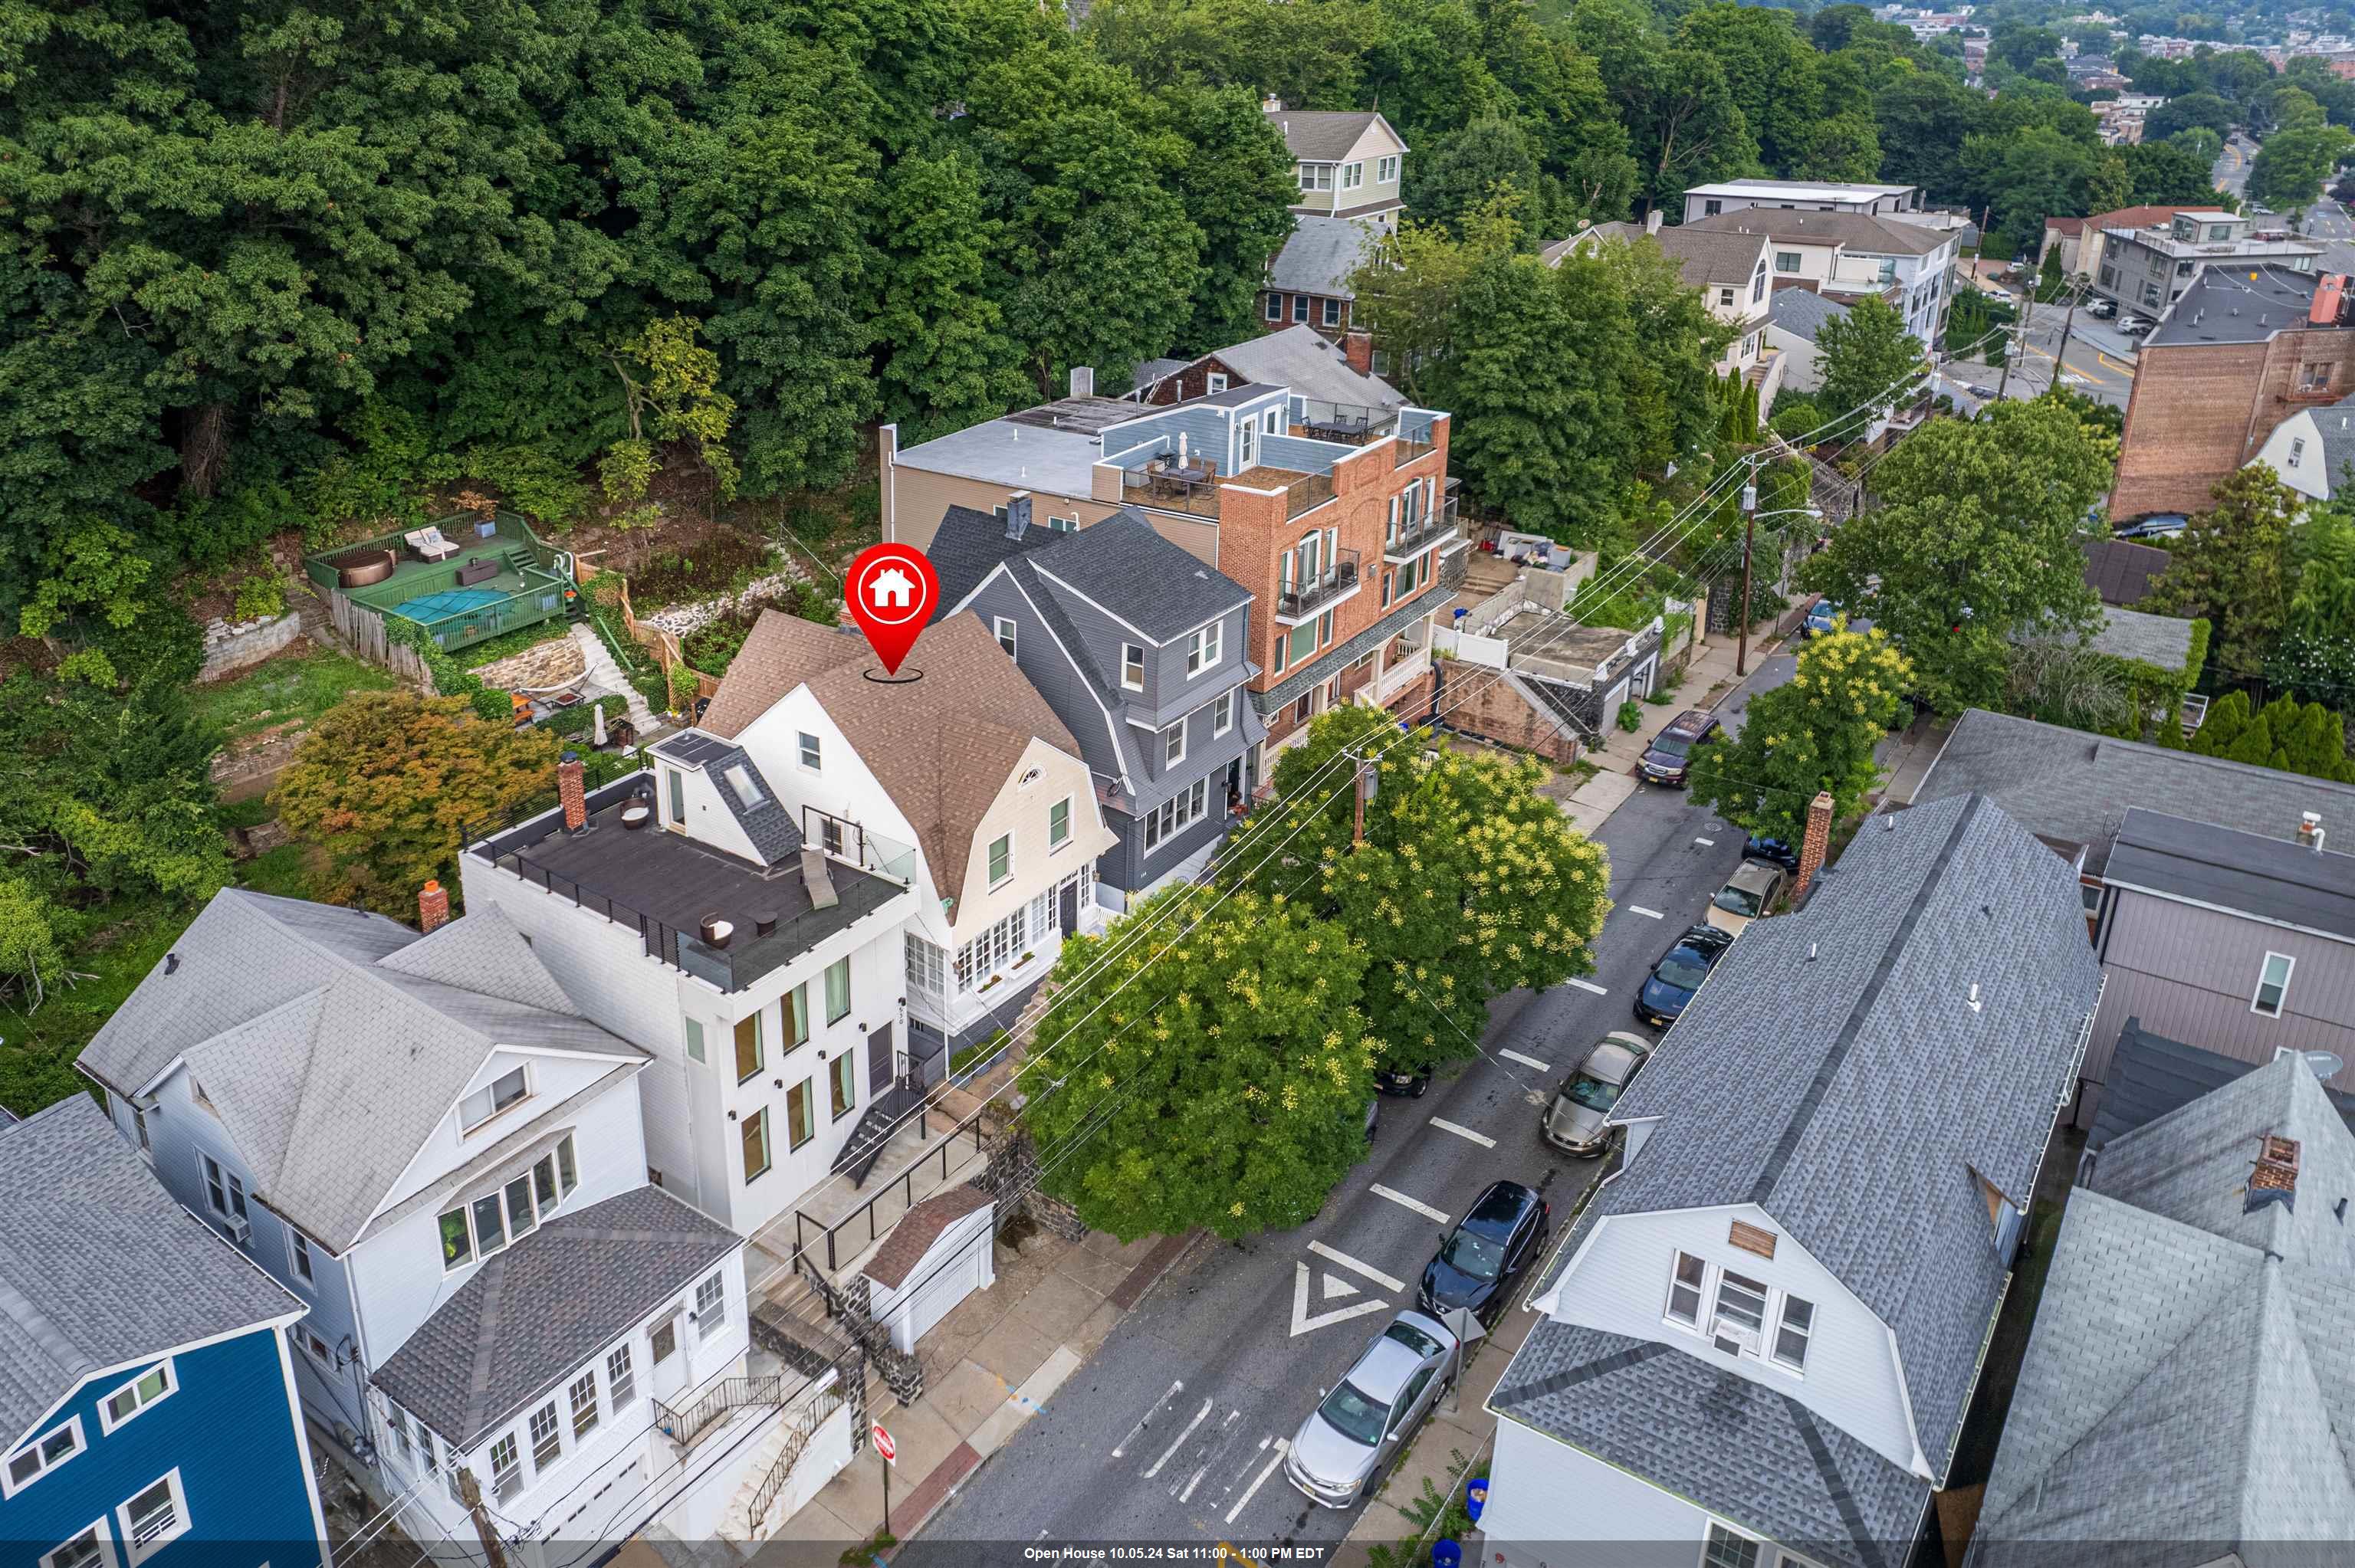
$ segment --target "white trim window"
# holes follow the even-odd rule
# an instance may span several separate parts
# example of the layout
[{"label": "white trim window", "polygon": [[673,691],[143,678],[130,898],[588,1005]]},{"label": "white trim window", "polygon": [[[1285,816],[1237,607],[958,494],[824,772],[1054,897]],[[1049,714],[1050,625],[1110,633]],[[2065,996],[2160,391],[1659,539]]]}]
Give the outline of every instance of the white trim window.
[{"label": "white trim window", "polygon": [[595,1369],[591,1366],[568,1386],[568,1398],[575,1443],[584,1438],[599,1425],[602,1416],[597,1392]]},{"label": "white trim window", "polygon": [[[814,773],[822,771],[822,741],[820,736],[805,732],[797,732],[798,762],[801,768]],[[1012,651],[1010,644],[1007,649],[1009,654]]]},{"label": "white trim window", "polygon": [[1201,817],[1207,809],[1209,781],[1206,778],[1198,779],[1189,787],[1146,815],[1146,847],[1148,852]]},{"label": "white trim window", "polygon": [[135,1566],[188,1531],[190,1521],[179,1469],[176,1467],[119,1506],[116,1514],[129,1563]]},{"label": "white trim window", "polygon": [[905,933],[903,945],[906,972],[912,986],[928,996],[938,997],[944,995],[948,956],[945,949],[911,932]]},{"label": "white trim window", "polygon": [[306,1237],[292,1224],[287,1224],[286,1231],[290,1264],[293,1271],[304,1285],[315,1285],[315,1270],[309,1243]]},{"label": "white trim window", "polygon": [[1704,1261],[1691,1255],[1679,1252],[1676,1255],[1665,1315],[1670,1320],[1690,1328],[1698,1329],[1706,1289],[1708,1266]]},{"label": "white trim window", "polygon": [[441,1213],[436,1225],[444,1273],[501,1250],[544,1222],[579,1186],[579,1168],[573,1136],[568,1132],[550,1152],[541,1155],[529,1169],[506,1181],[501,1190]]},{"label": "white trim window", "polygon": [[1322,324],[1327,328],[1338,327],[1341,323],[1341,303],[1337,298],[1326,297],[1321,302],[1321,312]]},{"label": "white trim window", "polygon": [[958,949],[954,966],[959,989],[968,991],[1007,968],[1026,950],[1029,927],[1028,922],[1028,904],[1018,906],[999,921]]},{"label": "white trim window", "polygon": [[631,1346],[624,1344],[610,1351],[605,1361],[608,1399],[618,1418],[625,1406],[634,1396],[634,1373]]},{"label": "white trim window", "polygon": [[208,1154],[199,1153],[199,1159],[208,1202],[215,1214],[222,1218],[244,1219],[248,1217],[246,1194],[240,1178],[234,1173],[225,1171],[218,1162]]},{"label": "white trim window", "polygon": [[1815,1308],[1812,1302],[1786,1294],[1782,1298],[1777,1329],[1773,1344],[1772,1358],[1775,1363],[1793,1372],[1804,1372],[1812,1334]]},{"label": "white trim window", "polygon": [[2294,956],[2268,950],[2264,956],[2256,987],[2251,1001],[2250,1011],[2261,1016],[2276,1019],[2282,1016],[2287,990],[2296,962]]},{"label": "white trim window", "polygon": [[1212,735],[1214,738],[1225,736],[1233,728],[1239,694],[1237,690],[1230,690],[1213,700],[1211,705],[1212,715]]},{"label": "white trim window", "polygon": [[1271,291],[1265,295],[1264,319],[1269,322],[1278,323],[1282,322],[1284,306],[1284,296],[1281,293]]},{"label": "white trim window", "polygon": [[1214,371],[1206,373],[1206,392],[1211,396],[1226,391],[1230,384],[1230,378],[1226,373]]},{"label": "white trim window", "polygon": [[1317,191],[1330,191],[1333,187],[1334,164],[1304,163],[1299,167],[1299,183],[1302,190]]},{"label": "white trim window", "polygon": [[1274,435],[1283,433],[1284,409],[1278,407],[1271,407],[1265,410],[1263,418],[1263,425],[1265,434]]},{"label": "white trim window", "polygon": [[1122,647],[1121,684],[1124,690],[1140,692],[1146,690],[1146,650],[1140,645],[1124,643]]},{"label": "white trim window", "polygon": [[104,1519],[94,1522],[39,1558],[39,1568],[108,1568],[113,1562],[111,1538]]},{"label": "white trim window", "polygon": [[524,1489],[517,1440],[515,1434],[509,1431],[493,1443],[489,1451],[495,1495],[502,1501],[510,1500]]},{"label": "white trim window", "polygon": [[1071,798],[1067,796],[1050,805],[1048,817],[1050,851],[1059,849],[1071,840]]},{"label": "white trim window", "polygon": [[1257,464],[1257,437],[1259,428],[1257,418],[1247,417],[1239,421],[1236,431],[1238,442],[1238,472],[1248,470]]},{"label": "white trim window", "polygon": [[529,1097],[529,1080],[527,1066],[519,1065],[462,1100],[460,1109],[461,1133],[469,1133]]},{"label": "white trim window", "polygon": [[561,1424],[556,1402],[552,1399],[528,1417],[535,1473],[543,1473],[561,1458],[563,1450]]},{"label": "white trim window", "polygon": [[1188,680],[1219,664],[1222,652],[1222,621],[1213,621],[1189,634],[1186,659],[1186,673]]},{"label": "white trim window", "polygon": [[1183,718],[1162,733],[1164,768],[1173,768],[1182,764],[1187,757],[1187,723]]},{"label": "white trim window", "polygon": [[1710,1326],[1713,1345],[1730,1353],[1754,1352],[1763,1342],[1769,1289],[1763,1282],[1726,1270],[1720,1271]]},{"label": "white trim window", "polygon": [[80,1417],[76,1415],[44,1433],[8,1456],[0,1468],[0,1497],[9,1497],[86,1449]]},{"label": "white trim window", "polygon": [[1712,1520],[1708,1525],[1700,1560],[1701,1568],[1764,1568],[1761,1542]]},{"label": "white trim window", "polygon": [[1361,187],[1364,182],[1364,167],[1361,160],[1342,165],[1340,188],[1345,191],[1355,190]]},{"label": "white trim window", "polygon": [[1011,879],[1014,868],[1014,861],[1011,835],[1007,833],[991,841],[986,849],[986,880],[990,888],[995,889]]},{"label": "white trim window", "polygon": [[728,1319],[724,1273],[716,1272],[698,1284],[696,1295],[695,1315],[699,1340],[708,1340],[726,1326]]},{"label": "white trim window", "polygon": [[1010,659],[1017,655],[1017,623],[1009,617],[993,617],[992,621],[993,633],[998,644]]},{"label": "white trim window", "polygon": [[99,1401],[100,1422],[103,1433],[111,1434],[176,1392],[176,1376],[172,1360],[166,1359],[110,1392]]},{"label": "white trim window", "polygon": [[1400,156],[1395,154],[1382,156],[1378,160],[1376,180],[1378,184],[1393,184],[1398,180],[1400,170]]}]

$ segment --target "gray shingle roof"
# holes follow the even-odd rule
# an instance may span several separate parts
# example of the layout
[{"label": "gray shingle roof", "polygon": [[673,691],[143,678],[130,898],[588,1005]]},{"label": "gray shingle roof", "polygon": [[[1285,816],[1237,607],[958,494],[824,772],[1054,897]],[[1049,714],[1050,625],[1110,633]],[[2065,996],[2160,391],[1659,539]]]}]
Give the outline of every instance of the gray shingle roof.
[{"label": "gray shingle roof", "polygon": [[1303,215],[1296,218],[1294,231],[1270,265],[1268,282],[1271,289],[1353,300],[1346,280],[1373,256],[1380,236],[1374,225],[1361,219]]},{"label": "gray shingle roof", "polygon": [[[805,842],[791,809],[782,800],[749,754],[741,747],[699,731],[682,731],[666,737],[655,747],[656,754],[702,770],[713,783],[717,795],[749,840],[762,866],[773,867],[797,856]],[[734,775],[741,769],[741,784]]]},{"label": "gray shingle roof", "polygon": [[2080,535],[2079,544],[2086,558],[2085,581],[2105,604],[2131,607],[2148,594],[2153,582],[2166,572],[2173,558],[2166,549],[2125,540]]},{"label": "gray shingle roof", "polygon": [[1860,253],[1915,256],[1931,254],[1953,241],[1953,235],[1920,225],[1899,222],[1875,215],[1751,207],[1693,220],[1680,227],[1713,232],[1764,235],[1774,239],[1817,244],[1839,244]]},{"label": "gray shingle roof", "polygon": [[1159,642],[1169,642],[1210,619],[1250,603],[1252,596],[1247,588],[1160,535],[1137,512],[1124,509],[1088,527],[1057,535],[1047,548],[1025,554],[1024,565],[1060,588],[1077,591]]},{"label": "gray shingle roof", "polygon": [[474,911],[425,938],[381,918],[229,888],[217,895],[83,1053],[82,1064],[102,1081],[127,1093],[143,1089],[176,1060],[185,1060],[254,1175],[257,1197],[334,1251],[349,1247],[495,1047],[504,1044],[640,1063],[645,1054],[578,1014],[507,918],[496,906]]},{"label": "gray shingle roof", "polygon": [[[1988,1566],[2036,1557],[2091,1568],[2188,1568],[2238,1553],[2250,1566],[2332,1561],[2355,1536],[2355,1478],[2340,1436],[2355,1413],[2355,1242],[2336,1206],[2355,1194],[2355,1139],[2304,1064],[2281,1058],[2107,1144],[2094,1162],[2090,1185],[2073,1192],[1978,1521],[1971,1563]],[[2261,1135],[2290,1137],[2301,1145],[2294,1202],[2248,1206],[2244,1193]]]},{"label": "gray shingle roof", "polygon": [[0,1452],[7,1449],[87,1376],[244,1328],[300,1316],[303,1306],[176,1202],[87,1097],[77,1095],[18,1123],[0,1124]]},{"label": "gray shingle roof", "polygon": [[1215,358],[1238,374],[1263,386],[1281,386],[1305,398],[1386,409],[1403,406],[1404,398],[1384,380],[1354,370],[1338,346],[1309,325],[1295,325],[1217,350],[1202,358]]},{"label": "gray shingle roof", "polygon": [[2110,883],[2144,888],[2355,940],[2355,857],[2328,849],[2319,853],[2286,841],[2195,821],[2137,807],[2126,811],[2105,869]]},{"label": "gray shingle roof", "polygon": [[1848,306],[1808,289],[1788,288],[1775,290],[1770,297],[1770,324],[1812,342],[1824,325],[1834,320],[1843,319],[1849,313]]},{"label": "gray shingle roof", "polygon": [[2117,658],[2138,662],[2178,674],[2187,670],[2195,624],[2189,619],[2151,614],[2118,607],[2104,606],[2101,622],[2087,641],[2095,652]]},{"label": "gray shingle roof", "polygon": [[[2114,1139],[2136,1129],[2258,1069],[2260,1063],[2234,1058],[2169,1039],[2142,1028],[2138,1018],[2129,1017],[2114,1048],[2094,1123],[2087,1136],[2086,1148],[2096,1152]],[[2355,1123],[2355,1096],[2325,1087],[2325,1093],[2343,1119]]]},{"label": "gray shingle roof", "polygon": [[[1689,287],[1746,285],[1752,281],[1764,242],[1760,235],[1720,233],[1689,226],[1662,228],[1650,235],[1665,253],[1679,263],[1681,281]],[[1551,264],[1587,234],[1630,244],[1646,237],[1644,225],[1624,222],[1594,224],[1589,230],[1544,249],[1543,258]]]},{"label": "gray shingle roof", "polygon": [[377,1370],[371,1382],[462,1449],[473,1446],[641,1322],[669,1298],[682,1297],[715,1264],[743,1245],[742,1239],[659,1189],[645,1186],[557,1218],[489,1259]]},{"label": "gray shingle roof", "polygon": [[941,586],[941,601],[932,619],[936,620],[957,609],[999,563],[1013,556],[1040,549],[1062,536],[1036,517],[1018,541],[1007,536],[1004,520],[990,513],[959,505],[948,506],[926,552]]},{"label": "gray shingle roof", "polygon": [[2316,460],[2320,464],[2325,494],[2335,499],[2346,485],[2350,463],[2355,465],[2355,394],[2327,406],[2294,412],[2274,428],[2276,432],[2285,425],[2301,417],[2311,418],[2321,450]]},{"label": "gray shingle roof", "polygon": [[[1593,1216],[1756,1203],[1862,1300],[1893,1332],[1921,1447],[1943,1476],[2006,1278],[1978,1178],[2025,1206],[2101,984],[2073,873],[2034,837],[1986,800],[1962,799],[1871,820],[1797,912],[1754,924],[1724,957],[1614,1112],[1614,1119],[1658,1118],[1641,1151],[1589,1206]],[[1661,1443],[1690,1444],[1695,1465],[1744,1475],[1746,1444],[1770,1441],[1774,1404],[1753,1400],[1742,1408],[1753,1418],[1701,1421],[1659,1433],[1649,1407],[1629,1404],[1612,1425],[1566,1439],[1643,1475]],[[1727,1484],[1692,1497],[1744,1523],[1795,1501]],[[1893,1498],[1833,1560],[1863,1563],[1902,1507]],[[1544,1420],[1511,1402],[1511,1390],[1533,1383],[1517,1364],[1497,1400],[1516,1416]]]},{"label": "gray shingle roof", "polygon": [[1294,159],[1303,162],[1334,162],[1346,156],[1373,122],[1380,118],[1378,112],[1285,110],[1266,111],[1266,118],[1279,129]]},{"label": "gray shingle roof", "polygon": [[1913,797],[1915,805],[1970,793],[1986,793],[2032,832],[2090,846],[2086,871],[2101,874],[2127,808],[2139,805],[2197,821],[2222,823],[2271,838],[2294,839],[2303,811],[2318,811],[2329,828],[2355,821],[2355,786],[2125,740],[2121,740],[1975,708],[1963,714]]}]

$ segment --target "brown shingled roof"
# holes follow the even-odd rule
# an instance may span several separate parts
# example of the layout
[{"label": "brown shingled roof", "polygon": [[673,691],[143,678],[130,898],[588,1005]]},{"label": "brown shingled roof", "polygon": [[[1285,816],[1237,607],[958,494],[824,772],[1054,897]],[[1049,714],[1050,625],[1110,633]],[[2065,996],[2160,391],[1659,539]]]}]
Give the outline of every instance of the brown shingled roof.
[{"label": "brown shingled roof", "polygon": [[961,1185],[932,1195],[911,1208],[862,1272],[878,1284],[895,1289],[901,1286],[922,1256],[951,1224],[994,1202],[989,1194],[971,1185]]},{"label": "brown shingled roof", "polygon": [[[1710,232],[1690,225],[1663,228],[1649,236],[1679,265],[1681,281],[1689,287],[1748,284],[1767,241],[1763,234]],[[1592,228],[1541,250],[1542,259],[1552,264],[1588,234],[1632,244],[1646,237],[1643,225],[1625,222],[1594,224]]]},{"label": "brown shingled roof", "polygon": [[1078,758],[1081,747],[1050,706],[1006,656],[977,616],[953,615],[925,630],[900,671],[922,671],[921,680],[868,680],[869,669],[879,670],[862,636],[764,609],[728,671],[698,727],[732,740],[777,702],[805,683],[914,828],[942,897],[961,898],[975,832],[1033,737]]}]

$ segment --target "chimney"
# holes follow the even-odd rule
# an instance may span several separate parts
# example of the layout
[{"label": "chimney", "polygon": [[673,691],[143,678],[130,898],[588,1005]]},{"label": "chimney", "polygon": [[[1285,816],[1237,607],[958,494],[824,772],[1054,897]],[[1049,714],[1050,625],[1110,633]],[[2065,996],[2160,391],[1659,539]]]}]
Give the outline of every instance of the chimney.
[{"label": "chimney", "polygon": [[1007,539],[1018,541],[1023,538],[1031,518],[1033,503],[1031,495],[1026,492],[1018,492],[1009,497],[1007,503],[1005,535]]},{"label": "chimney", "polygon": [[1362,329],[1351,328],[1345,332],[1341,341],[1341,347],[1346,362],[1359,374],[1369,376],[1373,374],[1371,364],[1372,353],[1369,333]]},{"label": "chimney", "polygon": [[1805,895],[1822,865],[1828,850],[1834,804],[1832,796],[1820,790],[1811,802],[1807,811],[1792,899],[1795,906]]},{"label": "chimney", "polygon": [[1657,235],[1662,226],[1663,218],[1663,212],[1657,207],[1647,211],[1645,220],[1645,230],[1647,235]]},{"label": "chimney", "polygon": [[1094,372],[1092,366],[1072,366],[1069,376],[1069,393],[1071,397],[1088,397],[1094,396]]},{"label": "chimney", "polygon": [[421,933],[429,934],[447,923],[450,917],[449,892],[436,880],[427,880],[418,895],[418,921]]},{"label": "chimney", "polygon": [[587,820],[584,770],[576,752],[569,750],[564,753],[558,770],[558,784],[567,832],[577,832],[585,828]]},{"label": "chimney", "polygon": [[2252,1213],[2269,1203],[2276,1202],[2293,1208],[2299,1166],[2300,1146],[2296,1140],[2274,1135],[2261,1135],[2259,1153],[2254,1164],[2244,1202],[2244,1213]]}]

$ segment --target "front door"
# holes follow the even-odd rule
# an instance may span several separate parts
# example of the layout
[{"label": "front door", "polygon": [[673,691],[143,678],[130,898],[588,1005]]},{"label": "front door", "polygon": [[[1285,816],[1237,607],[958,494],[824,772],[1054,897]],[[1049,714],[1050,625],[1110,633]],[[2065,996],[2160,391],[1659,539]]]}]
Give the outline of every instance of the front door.
[{"label": "front door", "polygon": [[1078,878],[1074,876],[1065,879],[1060,890],[1060,932],[1066,938],[1077,933],[1079,923],[1079,890]]},{"label": "front door", "polygon": [[689,1369],[684,1336],[684,1313],[675,1308],[669,1316],[656,1322],[650,1331],[650,1384],[655,1399],[667,1403],[689,1384]]},{"label": "front door", "polygon": [[887,1024],[870,1033],[868,1042],[868,1082],[870,1096],[888,1087],[892,1080],[894,1066],[893,1026]]}]

